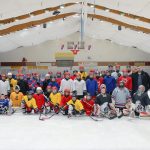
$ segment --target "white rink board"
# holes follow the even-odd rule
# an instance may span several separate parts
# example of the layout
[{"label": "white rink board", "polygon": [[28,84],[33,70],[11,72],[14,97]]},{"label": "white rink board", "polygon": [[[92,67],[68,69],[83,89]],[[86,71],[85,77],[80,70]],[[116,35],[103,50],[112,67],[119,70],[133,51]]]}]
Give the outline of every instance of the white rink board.
[{"label": "white rink board", "polygon": [[77,117],[69,119],[65,116],[55,116],[49,120],[43,121],[39,121],[37,115],[25,115],[17,113],[12,116],[4,116],[0,115],[0,150],[61,150],[150,150],[150,120],[141,120],[137,119],[130,121],[126,118],[117,119],[111,120],[106,119],[102,121],[96,122],[87,117],[81,117],[77,118]]}]

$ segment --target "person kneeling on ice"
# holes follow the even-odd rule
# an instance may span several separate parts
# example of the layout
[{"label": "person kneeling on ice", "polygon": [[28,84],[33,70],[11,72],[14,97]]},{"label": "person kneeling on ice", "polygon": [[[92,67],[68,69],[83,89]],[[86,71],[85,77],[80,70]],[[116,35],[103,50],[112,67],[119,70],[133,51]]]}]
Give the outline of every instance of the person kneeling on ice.
[{"label": "person kneeling on ice", "polygon": [[28,91],[26,96],[24,96],[22,102],[21,101],[21,106],[24,114],[25,113],[31,113],[32,111],[33,109],[34,111],[34,113],[38,113],[38,108],[36,104],[36,101],[33,97],[34,92],[32,91]]},{"label": "person kneeling on ice", "polygon": [[115,88],[112,94],[112,100],[115,104],[115,106],[118,110],[119,112],[117,113],[121,113],[122,117],[124,115],[126,116],[127,114],[128,116],[131,111],[131,98],[129,90],[125,87],[125,85],[123,81],[120,81],[119,86]]},{"label": "person kneeling on ice", "polygon": [[71,100],[67,102],[68,108],[68,117],[71,117],[73,115],[77,115],[78,114],[83,115],[85,111],[84,110],[83,106],[80,100],[77,99],[77,96],[74,92],[72,95],[72,99]]},{"label": "person kneeling on ice", "polygon": [[7,98],[6,98],[4,94],[1,94],[0,97],[0,114],[11,114],[15,111],[12,109],[12,106],[11,101]]},{"label": "person kneeling on ice", "polygon": [[85,111],[86,115],[89,116],[93,113],[94,107],[94,101],[91,96],[90,93],[86,93],[88,94],[81,100],[83,101],[81,101]]},{"label": "person kneeling on ice", "polygon": [[139,117],[140,116],[140,112],[142,112],[146,111],[147,107],[149,107],[150,103],[150,101],[146,98],[145,97],[145,87],[142,85],[141,84],[138,88],[138,91],[135,93],[134,93],[132,101],[132,109],[134,112],[136,117]]},{"label": "person kneeling on ice", "polygon": [[41,87],[37,87],[36,90],[36,92],[33,96],[34,100],[35,99],[37,107],[38,107],[38,111],[41,112],[43,112],[44,108],[45,102],[46,101],[44,95],[42,93],[42,88]]},{"label": "person kneeling on ice", "polygon": [[52,111],[53,109],[55,113],[59,113],[60,109],[59,107],[61,100],[61,95],[58,91],[57,87],[52,87],[52,94],[51,92],[49,99],[50,97],[50,101],[49,104]]},{"label": "person kneeling on ice", "polygon": [[14,92],[11,93],[10,97],[11,103],[12,101],[12,106],[15,107],[21,107],[21,102],[23,98],[23,94],[24,93],[20,92],[20,88],[17,84],[14,88]]},{"label": "person kneeling on ice", "polygon": [[110,94],[107,94],[106,91],[106,85],[104,84],[102,84],[100,88],[100,91],[101,93],[97,95],[95,102],[94,109],[94,115],[97,116],[101,116],[101,115],[105,117],[107,117],[111,119],[112,118],[117,117],[117,113],[116,112],[115,107],[112,102]]},{"label": "person kneeling on ice", "polygon": [[64,95],[62,95],[61,102],[60,103],[60,107],[64,115],[68,115],[68,109],[67,102],[72,99],[72,96],[70,94],[70,90],[69,89],[65,89],[64,91]]}]

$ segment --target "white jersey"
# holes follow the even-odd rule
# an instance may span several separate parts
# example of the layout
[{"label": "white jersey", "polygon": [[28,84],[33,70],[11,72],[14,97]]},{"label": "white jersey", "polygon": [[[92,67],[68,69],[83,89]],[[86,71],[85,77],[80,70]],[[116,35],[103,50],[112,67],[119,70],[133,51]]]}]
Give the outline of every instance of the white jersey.
[{"label": "white jersey", "polygon": [[74,91],[78,92],[77,93],[77,95],[83,95],[83,91],[86,91],[86,84],[84,80],[78,81],[79,80],[74,80]]},{"label": "white jersey", "polygon": [[70,89],[70,92],[72,92],[74,88],[74,83],[72,79],[66,80],[67,79],[62,79],[60,86],[60,87],[59,91],[63,93],[64,93],[65,88],[66,89]]},{"label": "white jersey", "polygon": [[7,95],[8,93],[9,90],[10,92],[10,86],[9,81],[5,80],[7,81],[4,81],[0,80],[0,96],[2,94]]}]

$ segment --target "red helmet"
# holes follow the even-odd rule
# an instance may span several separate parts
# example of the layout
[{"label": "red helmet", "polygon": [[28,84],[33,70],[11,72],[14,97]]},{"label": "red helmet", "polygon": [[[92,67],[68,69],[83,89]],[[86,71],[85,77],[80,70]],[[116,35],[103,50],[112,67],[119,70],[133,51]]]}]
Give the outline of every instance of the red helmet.
[{"label": "red helmet", "polygon": [[27,73],[29,74],[26,74],[27,77],[31,77],[31,74]]},{"label": "red helmet", "polygon": [[84,69],[84,66],[80,66],[79,69]]},{"label": "red helmet", "polygon": [[125,69],[121,71],[124,73],[126,73],[129,72]]},{"label": "red helmet", "polygon": [[49,85],[48,87],[47,85],[47,89],[50,89],[53,88]]},{"label": "red helmet", "polygon": [[49,71],[48,74],[51,75],[54,73],[51,71]]},{"label": "red helmet", "polygon": [[55,73],[61,75],[61,72],[60,72]]}]

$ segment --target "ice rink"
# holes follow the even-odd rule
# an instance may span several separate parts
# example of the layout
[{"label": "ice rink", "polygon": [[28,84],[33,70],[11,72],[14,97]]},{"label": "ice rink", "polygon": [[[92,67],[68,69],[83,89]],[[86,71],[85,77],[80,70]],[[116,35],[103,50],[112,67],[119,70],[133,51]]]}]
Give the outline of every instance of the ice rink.
[{"label": "ice rink", "polygon": [[11,116],[4,116],[0,115],[0,150],[95,150],[150,150],[150,120],[143,120],[135,119],[131,121],[124,117],[125,118],[110,120],[105,119],[102,121],[96,122],[88,117],[76,117],[68,119],[66,116],[62,116],[60,115],[54,116],[50,119],[45,121],[39,121],[37,115],[25,115],[17,113]]}]

